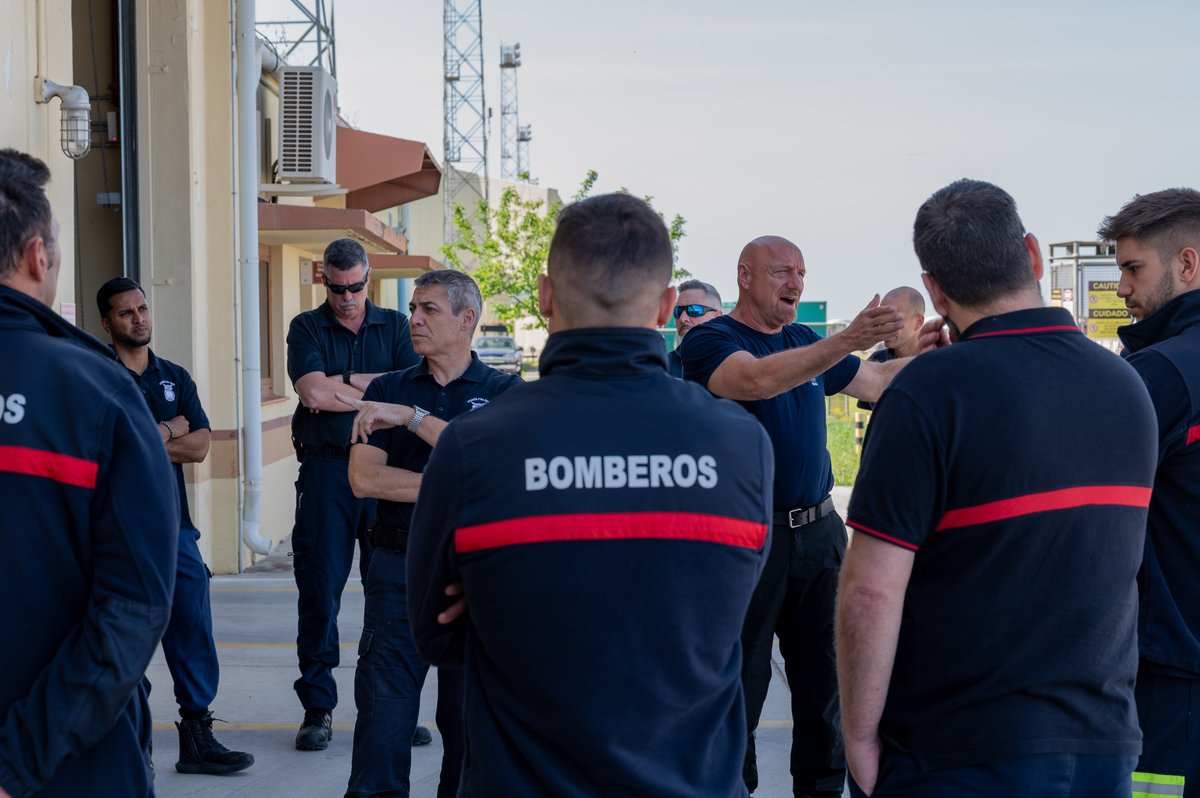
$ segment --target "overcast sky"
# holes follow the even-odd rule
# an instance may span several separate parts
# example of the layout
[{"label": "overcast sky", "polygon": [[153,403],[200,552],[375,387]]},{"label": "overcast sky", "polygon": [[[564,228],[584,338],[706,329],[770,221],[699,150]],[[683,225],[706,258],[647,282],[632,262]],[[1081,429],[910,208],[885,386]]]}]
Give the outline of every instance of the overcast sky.
[{"label": "overcast sky", "polygon": [[[1015,195],[1025,223],[1047,249],[1051,242],[1091,238],[1099,222],[1134,194],[1176,185],[1199,185],[1196,147],[1200,114],[1195,36],[1200,27],[1200,3],[1192,2],[962,2],[722,2],[483,0],[487,103],[495,109],[490,140],[490,173],[499,176],[500,103],[498,57],[500,41],[521,42],[520,122],[533,125],[532,174],[569,197],[589,168],[600,172],[599,190],[622,187],[654,197],[658,210],[687,219],[680,260],[695,276],[715,283],[726,299],[736,299],[735,263],[744,242],[766,233],[785,235],[802,247],[809,272],[804,300],[828,299],[830,318],[852,316],[874,292],[921,282],[910,240],[915,209],[932,191],[963,175],[994,181]],[[340,102],[343,113],[362,129],[425,141],[442,161],[442,3],[387,0],[338,0],[335,5]]]}]

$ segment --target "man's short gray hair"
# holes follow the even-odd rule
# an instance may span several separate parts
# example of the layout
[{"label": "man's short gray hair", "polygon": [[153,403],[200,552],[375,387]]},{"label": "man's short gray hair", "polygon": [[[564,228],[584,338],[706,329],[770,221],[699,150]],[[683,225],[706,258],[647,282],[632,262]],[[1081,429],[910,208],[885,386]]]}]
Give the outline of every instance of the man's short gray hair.
[{"label": "man's short gray hair", "polygon": [[477,325],[482,313],[482,300],[480,291],[475,281],[464,272],[452,269],[439,269],[424,273],[415,279],[414,286],[418,288],[433,286],[442,286],[451,305],[452,313],[456,316],[469,307],[475,310],[475,324]]},{"label": "man's short gray hair", "polygon": [[722,304],[721,298],[716,288],[712,285],[697,279],[690,279],[679,284],[677,290],[681,293],[686,290],[702,290],[711,302],[714,307],[720,309]]}]

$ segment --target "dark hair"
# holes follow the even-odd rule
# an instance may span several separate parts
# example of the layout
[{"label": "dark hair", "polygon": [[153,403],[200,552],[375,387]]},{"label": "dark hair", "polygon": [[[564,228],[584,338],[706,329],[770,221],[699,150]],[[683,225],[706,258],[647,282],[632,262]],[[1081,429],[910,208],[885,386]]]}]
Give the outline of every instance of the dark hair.
[{"label": "dark hair", "polygon": [[555,285],[559,292],[587,300],[602,310],[611,312],[626,304],[630,298],[644,293],[649,284],[665,288],[671,278],[673,267],[673,253],[667,228],[657,213],[644,201],[628,194],[614,193],[589,198],[569,205],[560,212],[548,257],[548,273],[557,280],[566,275],[566,281]]},{"label": "dark hair", "polygon": [[367,253],[360,243],[350,238],[339,238],[331,242],[324,251],[323,260],[323,268],[327,271],[332,268],[341,271],[346,271],[352,269],[361,264],[365,268],[369,268]]},{"label": "dark hair", "polygon": [[144,289],[135,281],[127,277],[117,277],[109,280],[102,285],[96,294],[97,307],[102,318],[111,310],[111,297],[133,290],[140,290],[145,297]]},{"label": "dark hair", "polygon": [[476,324],[482,314],[482,300],[479,288],[475,281],[464,272],[452,269],[438,269],[423,273],[414,280],[414,287],[419,288],[436,285],[442,286],[451,305],[451,312],[457,316],[467,307],[475,309]]},{"label": "dark hair", "polygon": [[716,308],[720,308],[721,304],[721,298],[716,288],[710,284],[697,279],[691,279],[683,282],[678,285],[677,290],[680,293],[687,290],[702,290]]},{"label": "dark hair", "polygon": [[0,278],[6,277],[16,269],[23,248],[33,237],[41,235],[47,246],[52,245],[51,206],[43,188],[50,178],[49,168],[41,160],[13,149],[0,149]]},{"label": "dark hair", "polygon": [[1015,202],[1009,194],[995,185],[983,181],[961,179],[936,192],[919,208],[914,225],[914,247],[922,268],[932,277],[951,300],[966,307],[980,307],[1013,293],[1036,285],[1025,244],[1025,228],[1018,215]]},{"label": "dark hair", "polygon": [[1104,240],[1113,242],[1124,237],[1131,237],[1156,249],[1163,262],[1167,262],[1184,247],[1191,246],[1200,248],[1200,192],[1189,188],[1173,188],[1136,196],[1114,215],[1105,218],[1097,234]]}]

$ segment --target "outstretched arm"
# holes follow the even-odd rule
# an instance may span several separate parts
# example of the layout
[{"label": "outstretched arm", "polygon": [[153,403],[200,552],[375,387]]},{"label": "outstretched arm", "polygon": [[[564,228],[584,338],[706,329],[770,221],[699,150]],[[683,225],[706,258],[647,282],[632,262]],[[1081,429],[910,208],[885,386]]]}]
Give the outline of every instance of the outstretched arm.
[{"label": "outstretched arm", "polygon": [[822,374],[850,353],[867,348],[897,332],[903,326],[903,316],[892,306],[881,306],[877,294],[843,331],[811,344],[759,358],[745,351],[732,353],[713,372],[706,387],[716,395],[741,401],[766,399],[786,392]]}]

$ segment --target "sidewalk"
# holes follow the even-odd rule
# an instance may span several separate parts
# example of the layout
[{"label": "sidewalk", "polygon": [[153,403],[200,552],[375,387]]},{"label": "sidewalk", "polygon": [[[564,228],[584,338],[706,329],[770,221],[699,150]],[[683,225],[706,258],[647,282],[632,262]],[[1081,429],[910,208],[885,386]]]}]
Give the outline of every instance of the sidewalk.
[{"label": "sidewalk", "polygon": [[[298,752],[292,743],[303,713],[291,687],[297,673],[295,652],[296,592],[288,559],[280,553],[252,572],[213,578],[212,595],[215,634],[221,663],[221,687],[212,711],[226,722],[214,724],[217,738],[231,749],[249,751],[256,757],[256,765],[242,773],[221,777],[177,774],[174,768],[179,746],[173,721],[178,718],[170,678],[160,649],[147,672],[154,687],[150,699],[154,720],[154,754],[157,795],[161,798],[210,798],[242,796],[249,798],[336,798],[344,794],[349,768],[354,719],[353,688],[354,665],[363,609],[363,594],[356,570],[345,590],[339,624],[343,664],[335,671],[340,703],[334,714],[334,736],[329,748],[322,752]],[[791,798],[788,761],[791,727],[787,690],[778,662],[757,739],[762,786],[755,794],[757,798]],[[413,749],[412,798],[435,798],[442,746],[435,730],[433,744]],[[435,729],[436,671],[431,671],[422,695],[421,723]],[[835,489],[835,501],[843,514],[849,489]]]}]

